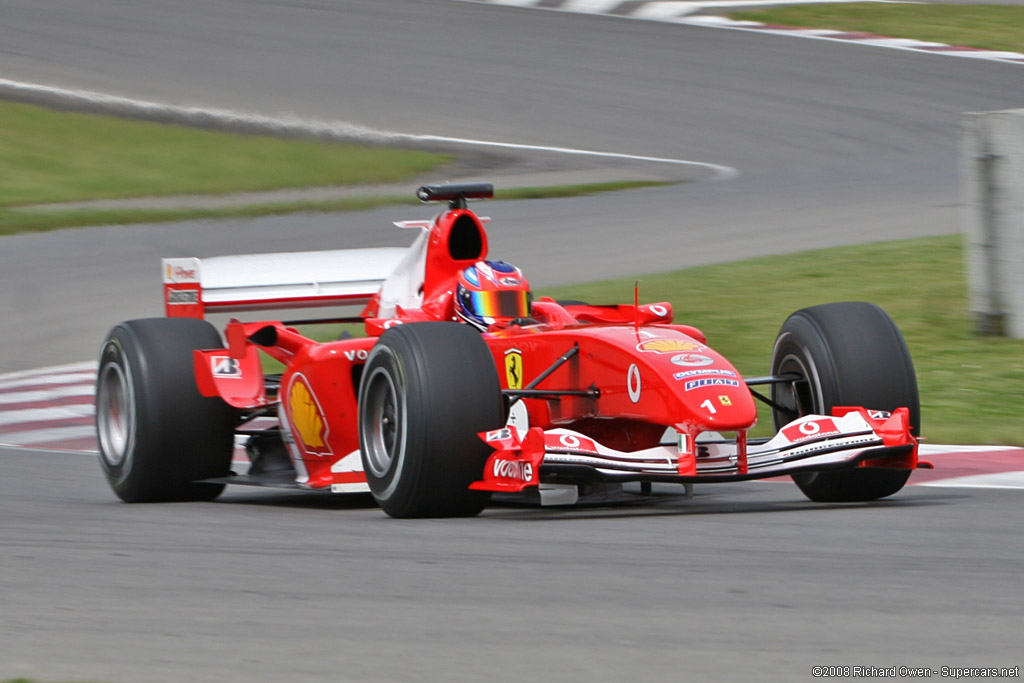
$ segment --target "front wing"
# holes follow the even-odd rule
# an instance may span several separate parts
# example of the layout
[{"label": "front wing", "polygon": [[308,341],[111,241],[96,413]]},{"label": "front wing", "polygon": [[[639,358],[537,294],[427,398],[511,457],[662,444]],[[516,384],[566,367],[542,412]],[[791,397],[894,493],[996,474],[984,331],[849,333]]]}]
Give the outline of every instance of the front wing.
[{"label": "front wing", "polygon": [[684,434],[675,445],[663,445],[632,452],[616,451],[574,430],[530,428],[523,436],[513,427],[482,433],[480,437],[496,448],[486,464],[483,479],[471,485],[473,489],[500,492],[517,492],[544,482],[595,481],[627,482],[634,481],[669,482],[687,484],[702,482],[714,483],[767,478],[800,472],[861,467],[912,469],[917,466],[917,440],[911,435],[907,411],[901,408],[892,414],[870,413],[862,408],[836,408],[833,416],[811,415],[802,417],[785,426],[768,442],[747,446],[744,440],[698,440],[691,448]]}]

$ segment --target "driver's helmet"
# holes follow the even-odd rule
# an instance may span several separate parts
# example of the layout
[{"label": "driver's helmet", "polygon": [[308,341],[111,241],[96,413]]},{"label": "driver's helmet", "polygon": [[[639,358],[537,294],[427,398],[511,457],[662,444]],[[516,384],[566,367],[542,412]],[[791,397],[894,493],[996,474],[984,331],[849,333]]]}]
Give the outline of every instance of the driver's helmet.
[{"label": "driver's helmet", "polygon": [[485,330],[496,322],[506,322],[529,317],[532,298],[528,282],[520,269],[504,261],[478,261],[473,265],[463,270],[459,275],[455,300],[455,312],[460,319],[481,330]]}]

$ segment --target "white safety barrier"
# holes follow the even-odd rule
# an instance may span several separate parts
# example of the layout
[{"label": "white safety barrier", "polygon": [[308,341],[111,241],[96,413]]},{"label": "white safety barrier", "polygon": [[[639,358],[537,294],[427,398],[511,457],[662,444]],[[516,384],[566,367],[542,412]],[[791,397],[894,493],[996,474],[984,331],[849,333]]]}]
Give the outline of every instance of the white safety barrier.
[{"label": "white safety barrier", "polygon": [[965,113],[962,118],[961,157],[969,305],[977,333],[1024,339],[1024,109]]}]

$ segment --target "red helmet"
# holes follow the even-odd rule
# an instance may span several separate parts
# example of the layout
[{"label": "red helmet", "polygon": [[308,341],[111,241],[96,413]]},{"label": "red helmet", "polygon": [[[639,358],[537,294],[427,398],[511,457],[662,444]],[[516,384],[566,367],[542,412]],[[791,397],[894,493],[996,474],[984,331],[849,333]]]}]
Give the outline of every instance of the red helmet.
[{"label": "red helmet", "polygon": [[459,318],[481,330],[485,330],[494,323],[529,317],[532,297],[527,279],[517,267],[503,261],[478,261],[473,265],[463,270],[459,277],[455,300],[455,311]]}]

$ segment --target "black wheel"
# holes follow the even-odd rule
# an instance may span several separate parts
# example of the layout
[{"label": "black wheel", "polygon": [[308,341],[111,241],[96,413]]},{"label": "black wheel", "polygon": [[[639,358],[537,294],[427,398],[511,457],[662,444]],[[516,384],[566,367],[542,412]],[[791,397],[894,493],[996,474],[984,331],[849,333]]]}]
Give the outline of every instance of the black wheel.
[{"label": "black wheel", "polygon": [[114,492],[125,502],[212,500],[222,492],[224,484],[194,483],[198,480],[228,475],[233,451],[233,411],[222,399],[201,397],[195,385],[192,354],[195,349],[221,348],[221,338],[213,326],[199,319],[139,319],[119,324],[110,333],[101,350],[96,391],[96,420],[101,465]]},{"label": "black wheel", "polygon": [[501,427],[504,423],[501,391],[494,361],[481,335],[466,325],[444,322],[428,322],[397,326],[385,332],[372,350],[362,374],[359,393],[359,435],[362,461],[369,486],[380,507],[390,516],[401,518],[471,516],[479,513],[489,501],[489,493],[469,490],[468,485],[482,478],[484,465],[492,449],[477,436],[479,432]]},{"label": "black wheel", "polygon": [[[916,377],[910,355],[900,331],[885,311],[876,305],[862,302],[843,302],[816,306],[796,311],[783,324],[774,347],[771,366],[773,375],[792,374],[796,379],[792,383],[773,385],[771,396],[783,409],[772,409],[776,430],[797,417],[808,414],[830,414],[833,406],[861,406],[869,409],[891,411],[901,407],[909,408],[913,434],[920,434],[920,406]],[[868,501],[891,495],[903,487],[910,475],[909,469],[860,468],[852,470],[795,473],[792,478],[809,499],[824,502]]]}]

